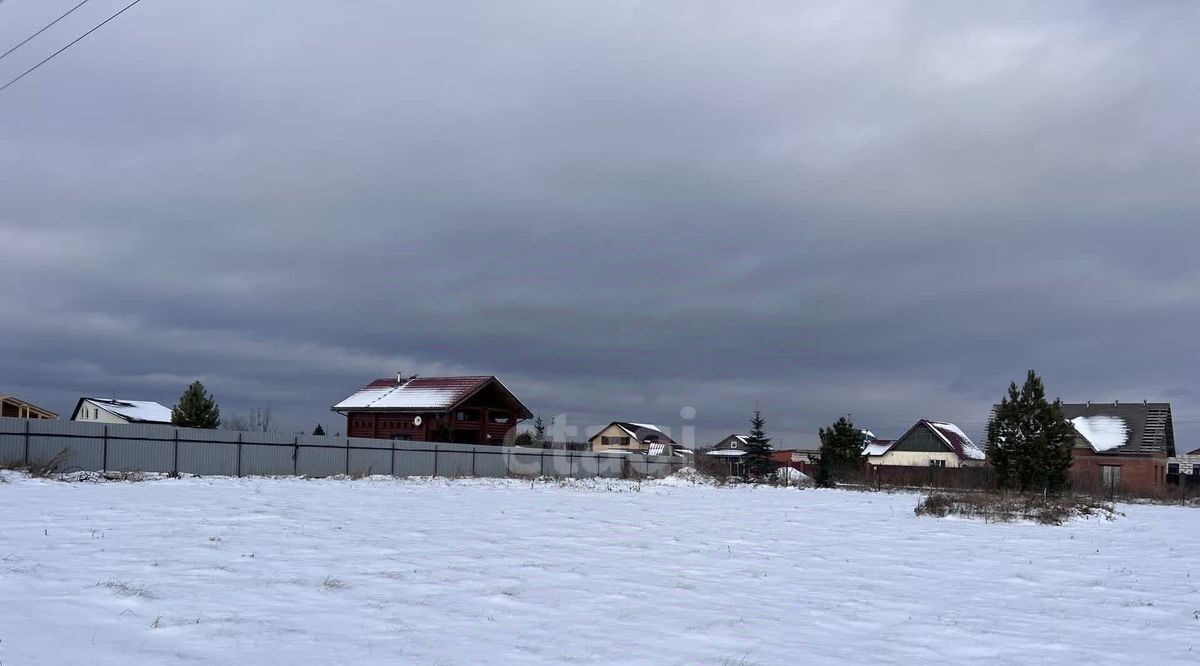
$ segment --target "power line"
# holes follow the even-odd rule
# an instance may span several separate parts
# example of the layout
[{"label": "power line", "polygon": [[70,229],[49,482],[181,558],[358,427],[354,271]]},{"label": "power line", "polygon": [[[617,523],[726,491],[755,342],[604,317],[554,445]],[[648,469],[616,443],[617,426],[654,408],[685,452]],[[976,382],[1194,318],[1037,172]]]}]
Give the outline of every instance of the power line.
[{"label": "power line", "polygon": [[[2,54],[0,54],[0,60],[2,60],[10,54],[26,44],[65,18],[91,0],[83,0],[60,16]],[[4,0],[0,0],[1,4]]]},{"label": "power line", "polygon": [[114,14],[47,57],[15,78],[0,86],[0,93],[2,93],[8,88],[16,83],[74,45],[119,16],[137,4],[142,0],[134,0]]}]

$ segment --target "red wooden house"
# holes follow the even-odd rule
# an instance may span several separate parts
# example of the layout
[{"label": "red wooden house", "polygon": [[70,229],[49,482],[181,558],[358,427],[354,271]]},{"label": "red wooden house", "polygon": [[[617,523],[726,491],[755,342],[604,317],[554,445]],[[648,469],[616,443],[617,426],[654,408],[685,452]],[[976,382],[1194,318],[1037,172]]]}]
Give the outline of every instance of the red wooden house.
[{"label": "red wooden house", "polygon": [[377,379],[333,407],[333,411],[346,415],[348,436],[354,437],[501,445],[519,421],[533,417],[531,413],[495,376],[425,377],[400,377]]}]

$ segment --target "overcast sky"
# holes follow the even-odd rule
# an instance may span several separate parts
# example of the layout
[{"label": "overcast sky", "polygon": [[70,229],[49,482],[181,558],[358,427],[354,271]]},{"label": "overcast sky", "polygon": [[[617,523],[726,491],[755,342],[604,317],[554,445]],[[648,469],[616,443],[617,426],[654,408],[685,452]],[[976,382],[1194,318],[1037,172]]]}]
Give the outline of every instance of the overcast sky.
[{"label": "overcast sky", "polygon": [[[405,372],[496,374],[534,411],[585,429],[616,419],[695,426],[701,441],[743,430],[757,401],[778,446],[815,441],[817,428],[846,413],[881,436],[897,436],[920,417],[954,421],[978,437],[992,402],[1030,367],[1044,374],[1050,394],[1069,401],[1170,400],[1181,450],[1200,446],[1198,244],[1200,188],[1200,5],[1188,3],[686,2],[195,2],[146,0],[0,96],[0,390],[67,414],[81,394],[174,402],[190,380],[202,379],[227,413],[269,405],[286,430],[345,424],[328,407],[375,377]],[[127,3],[95,0],[0,63],[5,82]],[[75,4],[74,0],[11,0],[0,5],[0,53]]]}]

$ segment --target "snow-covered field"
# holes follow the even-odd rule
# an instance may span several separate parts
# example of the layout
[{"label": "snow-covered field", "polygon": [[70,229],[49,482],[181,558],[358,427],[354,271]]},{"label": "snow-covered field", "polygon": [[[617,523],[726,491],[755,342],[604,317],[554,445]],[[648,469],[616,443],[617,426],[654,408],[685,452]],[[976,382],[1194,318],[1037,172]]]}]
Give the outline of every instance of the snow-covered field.
[{"label": "snow-covered field", "polygon": [[701,487],[670,480],[637,486],[623,482],[591,482],[572,487],[504,481],[389,480],[191,479],[95,484],[32,480],[9,473],[0,487],[0,664],[35,664],[543,664],[1015,663],[1200,663],[1200,511],[1178,507],[1120,506],[1126,517],[1050,527],[914,517],[915,495],[784,489]]}]

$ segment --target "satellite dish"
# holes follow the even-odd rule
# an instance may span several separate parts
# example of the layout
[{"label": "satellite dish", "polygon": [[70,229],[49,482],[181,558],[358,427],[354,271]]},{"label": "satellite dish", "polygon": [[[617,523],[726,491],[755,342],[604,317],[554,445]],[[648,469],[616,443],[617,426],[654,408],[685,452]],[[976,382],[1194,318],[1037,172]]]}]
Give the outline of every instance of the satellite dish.
[{"label": "satellite dish", "polygon": [[417,427],[421,426],[422,422],[422,417],[418,415],[414,417],[413,422],[413,426]]}]

